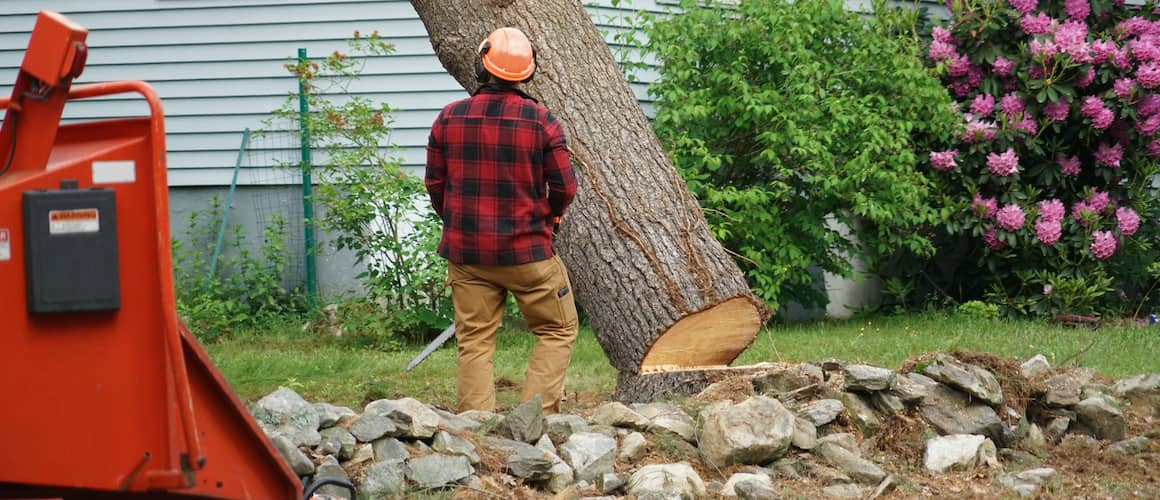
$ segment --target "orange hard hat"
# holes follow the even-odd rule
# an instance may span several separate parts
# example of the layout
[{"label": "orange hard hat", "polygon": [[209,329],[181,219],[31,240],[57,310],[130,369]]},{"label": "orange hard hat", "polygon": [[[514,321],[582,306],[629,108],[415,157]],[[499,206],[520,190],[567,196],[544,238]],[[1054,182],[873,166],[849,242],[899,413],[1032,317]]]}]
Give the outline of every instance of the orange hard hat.
[{"label": "orange hard hat", "polygon": [[[492,32],[486,39],[481,42],[477,51],[477,60],[485,71],[500,79],[512,82],[522,82],[531,78],[536,68],[535,54],[529,39],[521,30],[511,27],[503,27]],[[480,73],[476,75],[482,80],[486,80],[486,74]]]}]

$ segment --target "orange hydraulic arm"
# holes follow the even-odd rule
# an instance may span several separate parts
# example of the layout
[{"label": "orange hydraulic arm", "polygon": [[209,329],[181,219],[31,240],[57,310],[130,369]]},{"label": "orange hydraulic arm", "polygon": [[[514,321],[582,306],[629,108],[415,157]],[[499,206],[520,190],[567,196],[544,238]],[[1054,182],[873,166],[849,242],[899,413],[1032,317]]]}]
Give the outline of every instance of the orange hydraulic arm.
[{"label": "orange hydraulic arm", "polygon": [[[43,496],[70,497],[299,499],[302,487],[176,315],[171,263],[163,114],[158,95],[144,82],[128,81],[69,87],[85,66],[87,31],[57,13],[40,13],[11,97],[0,101],[6,113],[0,135],[0,373],[0,392],[10,402],[0,414],[0,498]],[[126,93],[139,94],[148,103],[150,116],[60,125],[66,101]]]}]

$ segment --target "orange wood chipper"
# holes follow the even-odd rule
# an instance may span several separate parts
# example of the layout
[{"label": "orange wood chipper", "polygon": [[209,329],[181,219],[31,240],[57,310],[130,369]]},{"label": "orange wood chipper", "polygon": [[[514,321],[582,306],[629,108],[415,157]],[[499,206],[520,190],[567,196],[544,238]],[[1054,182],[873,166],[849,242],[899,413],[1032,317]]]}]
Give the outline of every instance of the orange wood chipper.
[{"label": "orange wood chipper", "polygon": [[[295,499],[311,493],[286,465],[177,316],[171,264],[164,120],[159,96],[144,82],[130,81],[70,86],[85,67],[87,30],[57,13],[42,12],[38,17],[10,99],[0,100],[6,114],[0,134],[0,398],[0,498],[170,498]],[[133,93],[147,101],[150,116],[60,124],[67,101]]]}]

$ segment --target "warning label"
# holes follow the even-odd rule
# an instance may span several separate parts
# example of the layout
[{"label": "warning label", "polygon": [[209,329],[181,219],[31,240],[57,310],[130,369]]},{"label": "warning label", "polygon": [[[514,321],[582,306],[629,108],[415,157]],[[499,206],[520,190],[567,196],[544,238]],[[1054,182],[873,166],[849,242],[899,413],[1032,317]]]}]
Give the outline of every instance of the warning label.
[{"label": "warning label", "polygon": [[100,231],[99,220],[99,209],[92,209],[53,210],[49,212],[49,234],[54,235],[88,233],[96,233]]},{"label": "warning label", "polygon": [[0,229],[0,261],[7,261],[11,260],[11,241],[9,229]]}]

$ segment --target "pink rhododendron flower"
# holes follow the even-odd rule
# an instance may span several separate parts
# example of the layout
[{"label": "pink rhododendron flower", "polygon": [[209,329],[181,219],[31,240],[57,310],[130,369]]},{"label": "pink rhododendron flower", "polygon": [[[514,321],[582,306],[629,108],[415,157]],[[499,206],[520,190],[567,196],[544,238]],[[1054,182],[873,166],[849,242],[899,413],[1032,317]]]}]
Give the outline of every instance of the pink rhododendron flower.
[{"label": "pink rhododendron flower", "polygon": [[1142,98],[1136,106],[1137,114],[1141,116],[1151,116],[1156,114],[1160,114],[1160,95],[1154,94],[1148,94]]},{"label": "pink rhododendron flower", "polygon": [[1123,156],[1123,146],[1119,142],[1112,146],[1105,143],[1101,143],[1094,155],[1097,164],[1107,166],[1113,168],[1119,168],[1121,160]]},{"label": "pink rhododendron flower", "polygon": [[967,123],[963,139],[967,142],[977,142],[982,139],[993,140],[995,133],[996,126],[993,122],[987,121],[973,120]]},{"label": "pink rhododendron flower", "polygon": [[1016,10],[1022,14],[1026,14],[1033,11],[1037,6],[1037,0],[1009,0],[1009,4]]},{"label": "pink rhododendron flower", "polygon": [[1097,259],[1102,260],[1106,260],[1112,256],[1117,249],[1118,243],[1114,235],[1111,231],[1094,231],[1092,235],[1092,242],[1090,245],[1090,250]]},{"label": "pink rhododendron flower", "polygon": [[1033,136],[1038,133],[1038,123],[1032,116],[1024,116],[1019,122],[1014,124],[1015,129],[1026,133]]},{"label": "pink rhododendron flower", "polygon": [[1108,128],[1115,120],[1115,115],[1113,111],[1105,108],[1099,111],[1097,115],[1092,118],[1092,126],[1097,129],[1103,130]]},{"label": "pink rhododendron flower", "polygon": [[995,175],[1005,177],[1014,174],[1018,172],[1018,163],[1019,159],[1012,148],[1009,148],[1001,154],[989,153],[987,157],[988,170]]},{"label": "pink rhododendron flower", "polygon": [[1057,220],[1048,220],[1040,219],[1035,224],[1036,237],[1044,246],[1052,246],[1059,241],[1061,235],[1062,229],[1061,221]]},{"label": "pink rhododendron flower", "polygon": [[1090,85],[1094,80],[1095,76],[1095,72],[1093,68],[1089,68],[1086,74],[1080,76],[1077,80],[1077,87],[1084,88]]},{"label": "pink rhododendron flower", "polygon": [[1029,49],[1032,56],[1046,60],[1050,60],[1058,51],[1058,46],[1053,41],[1049,40],[1040,41],[1039,39],[1034,39],[1029,45]]},{"label": "pink rhododendron flower", "polygon": [[1132,60],[1126,47],[1120,47],[1112,54],[1111,61],[1116,68],[1122,70],[1128,70],[1132,65]]},{"label": "pink rhododendron flower", "polygon": [[1002,228],[1008,231],[1017,231],[1023,227],[1025,220],[1025,214],[1021,207],[1015,204],[1008,204],[999,209],[995,216],[997,224]]},{"label": "pink rhododendron flower", "polygon": [[1090,224],[1090,220],[1093,219],[1097,212],[1085,201],[1080,201],[1073,204],[1072,209],[1072,217],[1085,227],[1086,227]]},{"label": "pink rhododendron flower", "polygon": [[976,96],[970,107],[970,111],[974,114],[986,117],[991,115],[994,109],[995,103],[994,97],[989,94],[983,93]]},{"label": "pink rhododendron flower", "polygon": [[1061,200],[1057,199],[1050,199],[1048,200],[1044,200],[1039,203],[1039,215],[1041,219],[1049,221],[1061,221],[1065,215],[1065,208]]},{"label": "pink rhododendron flower", "polygon": [[992,69],[995,74],[1002,76],[1010,76],[1012,73],[1015,65],[1014,61],[1012,61],[1000,56],[992,63]]},{"label": "pink rhododendron flower", "polygon": [[1043,295],[1049,295],[1051,294],[1053,290],[1053,286],[1049,284],[1047,284],[1043,286]]},{"label": "pink rhododendron flower", "polygon": [[1160,57],[1160,47],[1156,46],[1153,40],[1149,39],[1138,39],[1130,42],[1129,49],[1132,57],[1136,60],[1142,62],[1156,62]]},{"label": "pink rhododendron flower", "polygon": [[1097,214],[1102,212],[1107,208],[1110,203],[1110,197],[1107,192],[1103,192],[1096,190],[1094,190],[1086,199],[1087,205]]},{"label": "pink rhododendron flower", "polygon": [[1064,10],[1070,18],[1081,20],[1087,17],[1090,13],[1090,5],[1088,0],[1065,0]]},{"label": "pink rhododendron flower", "polygon": [[931,35],[933,40],[947,44],[954,45],[956,41],[950,31],[940,26],[937,26],[932,29]]},{"label": "pink rhododendron flower", "polygon": [[1040,13],[1034,16],[1026,13],[1021,19],[1020,24],[1021,28],[1028,36],[1045,35],[1050,34],[1056,28],[1056,20],[1044,13]]},{"label": "pink rhododendron flower", "polygon": [[1094,62],[1111,62],[1111,57],[1117,49],[1115,42],[1104,40],[1098,40],[1091,43],[1090,47],[1092,52],[1092,57]]},{"label": "pink rhododendron flower", "polygon": [[1128,99],[1131,95],[1132,90],[1134,86],[1134,80],[1130,78],[1122,78],[1115,80],[1113,86],[1115,94],[1122,99]]},{"label": "pink rhododendron flower", "polygon": [[996,235],[997,232],[995,228],[991,227],[984,232],[983,238],[985,245],[993,250],[1002,250],[1006,245],[1006,243],[998,239]]},{"label": "pink rhododendron flower", "polygon": [[1160,128],[1160,114],[1147,117],[1143,120],[1140,120],[1135,123],[1135,128],[1138,133],[1143,136],[1150,136],[1155,134]]},{"label": "pink rhododendron flower", "polygon": [[928,57],[935,62],[943,62],[958,58],[956,47],[950,44],[936,40],[930,44],[928,51]]},{"label": "pink rhododendron flower", "polygon": [[1053,121],[1061,121],[1066,120],[1069,114],[1069,104],[1065,98],[1060,97],[1058,101],[1048,103],[1044,106],[1043,111],[1044,116]]},{"label": "pink rhododendron flower", "polygon": [[1140,86],[1149,89],[1160,86],[1160,67],[1152,63],[1144,63],[1137,68],[1136,79]]},{"label": "pink rhododendron flower", "polygon": [[1153,141],[1148,144],[1147,148],[1151,156],[1156,157],[1160,157],[1160,141]]},{"label": "pink rhododendron flower", "polygon": [[1017,93],[1012,92],[1005,95],[1000,102],[1000,110],[1011,118],[1024,112],[1025,107],[1025,102],[1019,97]]},{"label": "pink rhododendron flower", "polygon": [[951,87],[954,92],[956,97],[962,98],[967,96],[972,92],[974,88],[968,82],[964,80],[959,80],[952,82]]},{"label": "pink rhododendron flower", "polygon": [[958,77],[965,76],[969,69],[970,63],[968,57],[965,55],[959,55],[948,60],[948,74],[953,77]]},{"label": "pink rhododendron flower", "polygon": [[1090,45],[1086,42],[1087,34],[1087,26],[1083,22],[1077,21],[1068,21],[1059,26],[1055,33],[1054,42],[1060,51],[1069,55],[1078,62],[1088,62],[1092,59]]},{"label": "pink rhododendron flower", "polygon": [[1138,229],[1140,222],[1139,215],[1133,209],[1126,207],[1120,207],[1115,212],[1118,228],[1123,236],[1132,236]]},{"label": "pink rhododendron flower", "polygon": [[1061,167],[1063,174],[1067,176],[1076,176],[1080,173],[1081,167],[1080,160],[1075,156],[1069,158],[1057,157],[1057,162]]},{"label": "pink rhododendron flower", "polygon": [[1149,32],[1151,23],[1147,20],[1138,16],[1136,16],[1120,22],[1115,29],[1124,37],[1138,36]]},{"label": "pink rhododendron flower", "polygon": [[1100,111],[1106,109],[1104,102],[1098,96],[1086,96],[1083,101],[1080,108],[1081,113],[1085,116],[1092,118],[1099,114]]},{"label": "pink rhododendron flower", "polygon": [[936,152],[932,151],[930,154],[930,162],[933,168],[939,171],[945,172],[953,169],[957,166],[955,161],[958,151],[956,150],[946,150],[948,151]]},{"label": "pink rhododendron flower", "polygon": [[978,216],[983,219],[989,219],[994,215],[998,207],[996,198],[983,198],[980,194],[976,193],[972,203],[972,211]]}]

